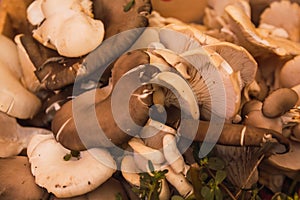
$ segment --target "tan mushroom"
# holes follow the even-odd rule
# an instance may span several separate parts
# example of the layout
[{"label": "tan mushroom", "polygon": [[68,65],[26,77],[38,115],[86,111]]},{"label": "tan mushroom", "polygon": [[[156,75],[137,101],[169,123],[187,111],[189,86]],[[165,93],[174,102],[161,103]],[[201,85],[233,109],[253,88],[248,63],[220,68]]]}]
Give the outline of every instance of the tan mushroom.
[{"label": "tan mushroom", "polygon": [[267,57],[271,55],[275,55],[283,57],[289,57],[297,55],[300,53],[300,45],[292,41],[279,37],[271,37],[273,36],[264,37],[262,36],[251,21],[249,17],[243,12],[243,10],[236,6],[230,5],[225,8],[225,11],[228,15],[227,22],[231,31],[232,31],[238,40],[236,42],[244,47],[255,57]]},{"label": "tan mushroom", "polygon": [[46,190],[40,187],[36,184],[32,175],[30,171],[30,164],[27,157],[21,156],[17,156],[9,158],[0,159],[0,178],[1,182],[0,187],[0,192],[1,190],[0,197],[2,199],[10,200],[23,199],[39,199],[44,200],[48,199],[49,195]]},{"label": "tan mushroom", "polygon": [[299,20],[300,16],[300,6],[296,3],[292,3],[289,1],[281,1],[279,2],[274,2],[270,3],[269,8],[266,8],[263,12],[260,17],[260,27],[264,24],[272,25],[279,28],[283,28],[288,34],[288,37],[293,41],[299,42],[300,38],[300,28],[299,30],[300,22]]},{"label": "tan mushroom", "polygon": [[279,79],[282,86],[283,87],[285,87],[290,88],[300,84],[300,80],[299,78],[300,72],[299,68],[300,62],[300,56],[297,56],[295,57],[284,64],[280,71]]}]

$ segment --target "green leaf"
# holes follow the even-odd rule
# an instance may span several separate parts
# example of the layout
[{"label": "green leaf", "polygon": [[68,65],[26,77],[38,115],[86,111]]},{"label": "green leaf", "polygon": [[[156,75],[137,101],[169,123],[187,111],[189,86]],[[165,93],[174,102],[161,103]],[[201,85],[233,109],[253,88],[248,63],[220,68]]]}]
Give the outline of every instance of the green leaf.
[{"label": "green leaf", "polygon": [[135,0],[131,0],[124,6],[123,10],[124,12],[128,12],[132,7],[135,3]]},{"label": "green leaf", "polygon": [[121,193],[117,193],[115,197],[115,200],[122,200],[122,196]]},{"label": "green leaf", "polygon": [[154,172],[155,170],[152,162],[150,161],[152,160],[148,160],[148,165],[151,172]]},{"label": "green leaf", "polygon": [[215,194],[215,200],[223,200],[223,194],[221,190],[220,191],[219,187],[216,187],[214,192]]},{"label": "green leaf", "polygon": [[206,186],[204,186],[201,190],[201,194],[204,198],[206,200],[214,200],[214,191],[208,187]]},{"label": "green leaf", "polygon": [[221,170],[225,168],[225,164],[223,160],[217,157],[212,157],[208,159],[208,168],[212,169],[213,170]]},{"label": "green leaf", "polygon": [[72,157],[77,157],[77,159],[80,155],[80,151],[71,150],[71,153]]},{"label": "green leaf", "polygon": [[209,176],[208,175],[208,174],[204,172],[200,174],[200,180],[204,182],[205,181],[207,180]]},{"label": "green leaf", "polygon": [[226,171],[222,170],[218,170],[216,173],[215,181],[216,185],[217,185],[223,182],[225,179],[227,175]]}]

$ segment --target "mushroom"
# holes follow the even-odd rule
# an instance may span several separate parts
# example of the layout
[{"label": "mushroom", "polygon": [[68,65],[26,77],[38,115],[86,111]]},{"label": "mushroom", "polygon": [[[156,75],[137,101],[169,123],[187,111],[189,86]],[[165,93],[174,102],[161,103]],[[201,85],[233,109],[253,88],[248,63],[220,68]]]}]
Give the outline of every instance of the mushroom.
[{"label": "mushroom", "polygon": [[293,179],[296,178],[296,177],[299,172],[300,166],[299,159],[297,159],[299,154],[299,143],[294,141],[291,141],[291,148],[289,152],[284,154],[276,154],[269,157],[268,160],[272,165],[281,170],[281,172]]},{"label": "mushroom", "polygon": [[[40,9],[38,6],[34,6],[30,7],[31,12],[38,12],[42,11],[45,18],[36,30],[33,30],[33,37],[39,41],[42,44],[50,48],[57,50],[60,55],[68,57],[77,57],[85,55],[93,50],[103,41],[104,35],[104,24],[99,20],[95,20],[84,11],[88,10],[82,4],[77,1],[71,0],[73,1],[64,1],[64,5],[57,7],[55,2],[43,1],[41,2]],[[81,30],[80,34],[72,34],[78,31],[76,30]],[[38,11],[34,11],[34,9],[38,9]],[[89,38],[84,36],[89,35]],[[73,39],[72,35],[75,37]]]},{"label": "mushroom", "polygon": [[0,178],[1,182],[0,187],[0,192],[1,190],[0,197],[2,199],[10,200],[21,199],[39,199],[44,200],[48,199],[49,195],[46,190],[40,187],[36,184],[32,175],[30,171],[30,164],[27,157],[21,156],[12,157],[3,159],[0,159]]},{"label": "mushroom", "polygon": [[30,92],[25,88],[14,74],[10,71],[8,67],[0,61],[0,83],[1,87],[0,94],[1,92],[0,99],[0,111],[1,111],[17,118],[25,119],[27,118],[31,118],[37,113],[41,106],[41,103],[37,96]]},{"label": "mushroom", "polygon": [[[35,178],[35,182],[40,186],[46,188],[49,193],[53,193],[57,197],[62,198],[71,197],[84,194],[95,189],[109,179],[116,170],[116,164],[113,158],[108,151],[104,149],[94,148],[80,152],[80,155],[76,158],[72,158],[66,161],[65,157],[70,151],[58,143],[53,136],[48,138],[38,139],[36,141],[35,137],[40,137],[35,135],[32,140],[28,145],[28,149],[32,149],[28,153],[29,161],[31,165],[31,171]],[[80,173],[80,170],[88,170],[90,173]]]},{"label": "mushroom", "polygon": [[[120,198],[123,200],[127,200],[128,198],[122,185],[118,180],[114,178],[111,178],[94,190],[83,195],[78,196],[70,198],[62,198],[64,200],[100,200],[115,199]],[[54,196],[51,196],[49,200],[61,200],[61,199]]]},{"label": "mushroom", "polygon": [[279,80],[280,78],[280,84],[284,87],[290,88],[300,84],[299,74],[300,74],[299,66],[300,62],[300,56],[297,56],[295,57],[284,64],[280,71],[280,75]]},{"label": "mushroom", "polygon": [[282,121],[280,117],[281,116],[270,118],[264,115],[262,110],[263,106],[263,103],[257,100],[252,100],[245,103],[245,104],[242,109],[243,115],[244,121],[243,119],[243,124],[250,126],[262,128],[269,129],[282,133],[283,127]]},{"label": "mushroom", "polygon": [[0,52],[0,58],[1,62],[9,68],[12,74],[14,74],[19,80],[23,76],[22,71],[22,70],[20,67],[20,63],[18,57],[18,53],[16,45],[11,39],[3,35],[0,35],[0,47],[1,45]]},{"label": "mushroom", "polygon": [[288,111],[295,106],[298,100],[298,96],[296,92],[294,90],[287,88],[281,88],[279,89],[274,91],[264,100],[262,108],[262,111],[264,115],[270,118],[273,118],[278,117],[284,114]]},{"label": "mushroom", "polygon": [[[118,59],[115,64],[112,71],[112,78],[109,85],[100,89],[91,90],[80,95],[71,101],[64,104],[60,110],[56,113],[52,123],[52,129],[56,137],[56,139],[66,147],[73,150],[84,150],[82,149],[98,146],[104,146],[119,145],[129,140],[133,134],[134,136],[148,120],[148,104],[147,102],[151,95],[146,88],[148,86],[143,86],[130,94],[128,104],[129,113],[126,113],[122,115],[117,115],[122,118],[117,121],[123,123],[127,128],[120,129],[121,124],[117,124],[116,119],[116,115],[113,115],[113,109],[116,109],[115,112],[120,112],[120,105],[120,101],[114,108],[112,105],[112,90],[123,74],[137,66],[149,63],[149,56],[141,50],[136,50],[136,51],[125,54]],[[122,92],[127,91],[129,87],[136,86],[131,84],[137,84],[132,80],[120,85],[125,88],[121,90]],[[144,71],[144,68],[137,68],[130,72],[137,75]],[[124,93],[120,97],[115,99],[115,100],[119,101],[125,98]],[[130,116],[132,116],[133,120],[137,125],[128,122]],[[98,122],[103,131],[100,133],[98,126]],[[90,130],[88,135],[85,133],[88,128]],[[74,104],[76,109],[72,108]],[[94,113],[93,109],[97,109]]]},{"label": "mushroom", "polygon": [[[260,17],[260,27],[264,24],[272,25],[279,28],[282,28],[287,31],[289,37],[292,41],[296,41],[296,42],[300,41],[300,28],[299,30],[300,23],[298,19],[300,18],[300,7],[297,3],[293,3],[289,1],[282,1],[278,2],[274,2],[270,3],[269,7],[264,10]],[[278,15],[279,11],[282,14]]]},{"label": "mushroom", "polygon": [[228,17],[227,22],[231,31],[233,32],[237,39],[237,43],[247,49],[251,53],[253,57],[267,57],[271,55],[275,55],[281,57],[286,58],[300,54],[300,45],[294,42],[284,38],[271,36],[265,37],[262,36],[251,21],[249,17],[243,12],[243,10],[236,6],[230,5],[225,8],[225,11]]},{"label": "mushroom", "polygon": [[204,49],[211,49],[216,52],[223,58],[224,58],[234,71],[236,72],[240,71],[241,74],[240,74],[243,81],[243,87],[247,85],[252,83],[254,81],[257,70],[257,64],[255,60],[252,56],[247,50],[240,46],[227,42],[218,42],[220,43],[210,44],[203,46]]},{"label": "mushroom", "polygon": [[0,123],[2,128],[0,132],[0,143],[1,147],[0,152],[0,158],[14,156],[18,155],[21,151],[27,148],[29,142],[34,135],[39,134],[47,134],[51,133],[51,132],[45,129],[36,128],[32,127],[23,127],[18,124],[15,118],[11,117],[6,114],[2,112],[0,112]]}]

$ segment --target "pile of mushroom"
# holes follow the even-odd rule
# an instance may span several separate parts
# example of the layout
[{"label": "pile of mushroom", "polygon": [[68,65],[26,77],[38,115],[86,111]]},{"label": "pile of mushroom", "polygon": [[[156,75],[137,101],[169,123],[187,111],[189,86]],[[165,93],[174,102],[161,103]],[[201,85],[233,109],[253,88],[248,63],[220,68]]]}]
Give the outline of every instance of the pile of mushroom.
[{"label": "pile of mushroom", "polygon": [[[3,0],[0,4],[11,15],[9,19],[18,24],[10,35],[4,32],[0,39],[0,122],[2,128],[0,132],[0,198],[11,199],[25,198],[30,199],[140,199],[130,188],[141,188],[141,173],[153,174],[150,160],[155,171],[167,170],[161,182],[160,200],[169,199],[175,194],[185,198],[191,198],[196,190],[188,178],[189,169],[197,162],[191,158],[192,145],[196,143],[201,146],[198,156],[206,156],[211,150],[226,162],[227,179],[237,200],[240,196],[241,189],[246,189],[258,182],[275,193],[281,191],[286,177],[295,179],[300,169],[300,163],[297,157],[300,145],[300,83],[298,66],[300,62],[299,25],[300,5],[287,0],[267,2],[263,8],[255,10],[259,4],[250,0],[202,1],[197,8],[199,12],[192,15],[172,15],[156,1],[140,0],[119,0],[114,2],[107,0],[67,0],[63,2],[55,0],[22,1],[24,19],[16,19],[10,12],[10,5]],[[293,16],[291,21],[277,16],[279,11]],[[18,176],[15,182],[8,181],[11,177]],[[21,174],[11,173],[15,170]]]}]

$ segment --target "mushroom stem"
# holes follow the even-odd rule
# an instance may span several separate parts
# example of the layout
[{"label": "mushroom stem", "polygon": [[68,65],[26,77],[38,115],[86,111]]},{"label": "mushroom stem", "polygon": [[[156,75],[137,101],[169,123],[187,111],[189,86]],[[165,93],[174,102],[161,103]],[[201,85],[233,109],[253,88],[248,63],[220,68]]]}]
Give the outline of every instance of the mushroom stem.
[{"label": "mushroom stem", "polygon": [[[246,126],[238,124],[224,124],[223,128],[217,143],[220,144],[230,146],[252,146],[261,147],[261,145],[267,142],[274,142],[274,138],[276,144],[284,145],[287,152],[289,149],[289,140],[279,133],[273,130],[261,128],[250,126]],[[203,142],[205,139],[210,123],[209,121],[199,121],[198,129],[195,138],[189,138],[189,135],[181,135],[184,137],[189,139],[193,139],[194,141]],[[185,128],[179,127],[179,132],[189,133],[183,129],[187,128],[187,126]]]}]

